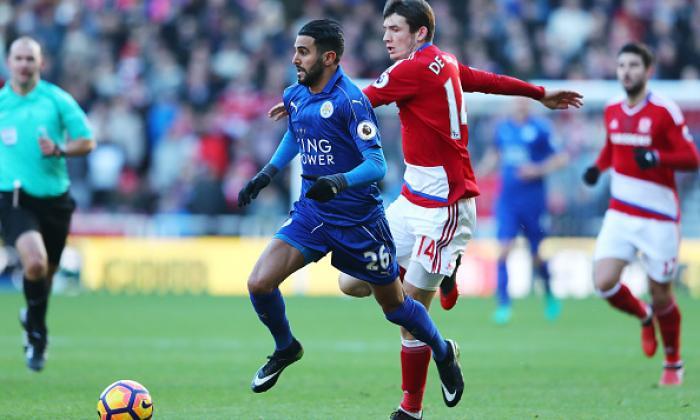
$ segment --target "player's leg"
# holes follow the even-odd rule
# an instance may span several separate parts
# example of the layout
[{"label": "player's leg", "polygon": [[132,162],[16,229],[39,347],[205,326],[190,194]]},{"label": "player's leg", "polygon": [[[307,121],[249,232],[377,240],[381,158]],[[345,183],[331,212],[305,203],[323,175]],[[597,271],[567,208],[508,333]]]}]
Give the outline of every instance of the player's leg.
[{"label": "player's leg", "polygon": [[641,261],[647,272],[649,281],[649,291],[651,296],[653,312],[661,334],[665,358],[662,374],[659,384],[663,386],[673,386],[682,384],[683,376],[683,364],[680,354],[680,344],[681,314],[673,294],[672,283],[677,273],[677,259],[679,248],[680,236],[677,224],[673,222],[650,220],[645,225],[644,237],[640,239],[638,244],[642,255]]},{"label": "player's leg", "polygon": [[458,402],[463,388],[461,370],[457,362],[458,353],[455,345],[450,341],[444,340],[423,305],[404,293],[399,277],[395,246],[386,220],[383,216],[365,226],[346,228],[337,228],[335,233],[329,234],[332,239],[332,265],[347,274],[370,283],[374,297],[380,305],[387,320],[405,328],[419,340],[425,343],[432,349],[442,380],[447,390],[446,403],[452,407]]},{"label": "player's leg", "polygon": [[608,210],[605,215],[602,227],[597,239],[594,254],[594,284],[598,295],[607,300],[610,305],[619,310],[636,317],[645,322],[651,319],[651,312],[649,306],[634,296],[626,285],[620,283],[620,277],[625,266],[636,257],[637,249],[632,239],[644,221],[613,210]]},{"label": "player's leg", "polygon": [[[418,237],[413,239],[412,248],[407,254],[403,263],[407,268],[404,278],[404,289],[408,295],[429,308],[439,284],[441,292],[447,277],[454,278],[458,265],[458,261],[472,235],[476,220],[475,199],[466,199],[445,208],[426,209],[422,208],[405,208],[405,214],[413,215],[407,219],[408,230],[419,233]],[[414,417],[420,417],[430,358],[430,348],[424,343],[416,339],[409,332],[402,328],[402,346],[401,357],[403,398],[399,408],[400,412],[410,413]],[[455,305],[457,292],[456,286],[452,291],[455,295],[451,301],[445,302],[446,298],[450,298],[451,294],[441,294],[440,299],[441,307],[448,309]]]},{"label": "player's leg", "polygon": [[34,371],[40,371],[44,368],[48,333],[46,325],[46,314],[50,289],[47,277],[48,271],[48,264],[45,246],[40,233],[36,231],[29,231],[20,235],[15,244],[16,249],[23,267],[23,288],[27,307],[20,312],[20,321],[26,333],[25,338],[25,353],[27,366]]},{"label": "player's leg", "polygon": [[269,330],[275,341],[275,350],[266,363],[259,369],[254,378],[251,387],[254,392],[264,392],[274,386],[283,370],[289,365],[301,358],[303,354],[303,350],[299,342],[293,337],[286,314],[284,300],[278,286],[290,275],[305,265],[304,255],[295,247],[279,239],[274,238],[263,252],[256,263],[248,279],[248,287],[250,299],[259,319]]},{"label": "player's leg", "polygon": [[651,306],[634,296],[626,285],[620,283],[620,277],[625,266],[636,256],[637,250],[633,240],[646,221],[609,210],[606,213],[601,231],[597,239],[594,257],[594,285],[599,296],[607,300],[610,305],[619,310],[638,318],[641,322],[641,342],[643,352],[649,357],[653,356],[657,347]]},{"label": "player's leg", "polygon": [[430,317],[425,307],[419,302],[409,296],[404,296],[400,281],[397,277],[391,284],[386,285],[372,284],[373,294],[380,305],[386,317],[389,321],[402,327],[418,340],[426,344],[431,348],[438,370],[441,381],[443,400],[447,406],[453,407],[460,401],[464,388],[464,383],[459,362],[459,350],[455,341],[443,339],[437,327]]},{"label": "player's leg", "polygon": [[3,227],[2,231],[4,243],[14,246],[18,253],[23,270],[23,289],[27,307],[22,309],[20,313],[20,321],[25,332],[24,348],[27,366],[31,369],[37,371],[42,370],[44,363],[44,356],[47,342],[45,321],[46,303],[49,291],[47,280],[48,266],[47,251],[43,240],[37,215],[29,205],[28,197],[21,193],[19,201],[13,199],[13,195],[4,193],[0,202],[0,215]]},{"label": "player's leg", "polygon": [[662,375],[659,384],[663,386],[674,386],[682,384],[683,376],[683,364],[680,353],[681,313],[673,295],[671,283],[667,282],[660,283],[649,277],[649,288],[652,299],[652,305],[654,309],[654,315],[657,321],[661,334],[665,356]]},{"label": "player's leg", "polygon": [[286,316],[285,305],[279,286],[287,277],[307,264],[319,260],[327,251],[324,237],[323,224],[315,215],[302,213],[297,211],[279,230],[258,259],[248,279],[249,297],[260,320],[268,329],[275,340],[275,350],[268,360],[257,372],[250,386],[254,392],[263,392],[275,385],[280,375],[285,368],[300,359],[303,354],[303,348],[293,335]]},{"label": "player's leg", "polygon": [[[430,347],[410,334],[403,326],[401,332],[402,344],[401,353],[402,387],[403,395],[398,410],[414,418],[422,418],[422,404],[430,361],[431,351]],[[438,273],[428,273],[417,261],[411,261],[405,274],[403,285],[406,294],[422,304],[428,310],[436,292],[437,286],[443,280],[444,276]]]},{"label": "player's leg", "polygon": [[510,321],[512,314],[511,300],[508,291],[508,287],[509,279],[507,267],[507,260],[514,245],[514,241],[518,234],[519,230],[517,210],[502,197],[498,201],[496,210],[497,224],[497,235],[499,242],[499,251],[497,259],[497,276],[496,299],[497,307],[492,316],[492,320],[498,324],[506,324]]},{"label": "player's leg", "polygon": [[560,316],[561,310],[561,303],[553,294],[551,288],[551,278],[548,263],[540,254],[540,245],[546,236],[547,228],[547,216],[546,205],[544,201],[538,209],[533,208],[523,219],[523,232],[529,244],[533,263],[533,270],[538,278],[542,281],[544,291],[545,303],[545,318],[551,321],[555,320]]}]

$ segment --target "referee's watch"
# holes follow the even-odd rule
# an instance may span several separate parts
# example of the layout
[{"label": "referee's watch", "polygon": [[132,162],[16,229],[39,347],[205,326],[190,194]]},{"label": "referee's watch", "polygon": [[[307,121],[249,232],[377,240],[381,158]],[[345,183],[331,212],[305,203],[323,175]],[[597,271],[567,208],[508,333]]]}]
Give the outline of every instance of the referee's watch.
[{"label": "referee's watch", "polygon": [[59,144],[54,143],[54,149],[52,155],[55,157],[64,157],[66,156],[66,152],[62,148],[57,145]]}]

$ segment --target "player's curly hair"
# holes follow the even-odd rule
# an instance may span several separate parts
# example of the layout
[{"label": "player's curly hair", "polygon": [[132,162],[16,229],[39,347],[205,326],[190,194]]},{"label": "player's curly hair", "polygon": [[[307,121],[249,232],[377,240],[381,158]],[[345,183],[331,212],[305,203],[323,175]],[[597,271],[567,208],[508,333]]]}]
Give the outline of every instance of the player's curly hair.
[{"label": "player's curly hair", "polygon": [[303,35],[312,37],[318,49],[321,54],[330,51],[336,52],[336,63],[338,63],[344,51],[344,36],[343,31],[339,23],[330,19],[320,19],[311,21],[306,24],[299,30],[298,35]]},{"label": "player's curly hair", "polygon": [[649,68],[653,64],[655,60],[654,54],[650,48],[646,44],[639,42],[631,42],[626,44],[622,47],[618,53],[618,56],[624,53],[631,53],[640,56],[644,64],[645,68]]},{"label": "player's curly hair", "polygon": [[423,26],[427,28],[426,42],[432,42],[435,31],[435,15],[430,5],[424,0],[388,0],[385,4],[383,15],[384,19],[395,13],[405,18],[408,24],[411,33],[415,33]]}]

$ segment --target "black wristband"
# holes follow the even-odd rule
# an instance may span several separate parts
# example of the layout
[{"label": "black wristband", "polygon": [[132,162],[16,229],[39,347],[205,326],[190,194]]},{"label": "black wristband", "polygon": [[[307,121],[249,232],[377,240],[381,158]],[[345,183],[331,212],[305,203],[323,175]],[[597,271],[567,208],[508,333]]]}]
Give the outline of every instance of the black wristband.
[{"label": "black wristband", "polygon": [[261,169],[260,173],[265,175],[269,177],[271,179],[279,172],[278,168],[271,164],[267,164]]}]

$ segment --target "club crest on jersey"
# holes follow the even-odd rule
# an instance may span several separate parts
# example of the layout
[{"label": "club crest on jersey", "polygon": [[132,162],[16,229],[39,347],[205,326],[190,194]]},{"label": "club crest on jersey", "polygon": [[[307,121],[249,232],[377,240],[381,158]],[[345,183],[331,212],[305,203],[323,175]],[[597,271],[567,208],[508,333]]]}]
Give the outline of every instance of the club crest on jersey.
[{"label": "club crest on jersey", "polygon": [[334,109],[333,105],[331,101],[326,101],[321,105],[320,109],[320,113],[321,117],[325,118],[329,118],[333,113]]},{"label": "club crest on jersey", "polygon": [[386,86],[388,84],[389,80],[389,76],[387,72],[383,72],[376,80],[373,84],[374,87],[378,88],[382,88]]},{"label": "club crest on jersey", "polygon": [[611,130],[615,130],[619,128],[619,123],[617,119],[612,119],[609,125],[609,129]]},{"label": "club crest on jersey", "polygon": [[642,117],[639,121],[638,128],[638,132],[643,133],[649,133],[651,128],[652,122],[650,118],[646,117]]},{"label": "club crest on jersey", "polygon": [[376,137],[377,131],[377,126],[370,121],[364,120],[359,123],[357,127],[357,133],[360,139],[367,141],[372,139]]}]

